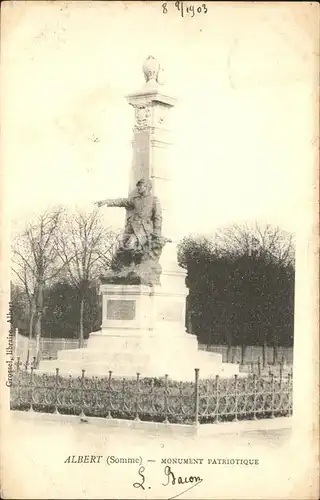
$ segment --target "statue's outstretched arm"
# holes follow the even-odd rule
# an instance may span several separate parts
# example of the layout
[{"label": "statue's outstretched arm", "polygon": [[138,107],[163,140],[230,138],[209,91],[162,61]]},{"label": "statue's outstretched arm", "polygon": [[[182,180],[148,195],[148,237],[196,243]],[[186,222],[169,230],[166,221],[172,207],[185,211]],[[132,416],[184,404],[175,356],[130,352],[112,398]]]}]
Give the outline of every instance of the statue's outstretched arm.
[{"label": "statue's outstretched arm", "polygon": [[130,208],[132,204],[130,200],[127,198],[119,198],[115,199],[108,199],[96,202],[95,203],[98,207],[102,207],[100,206],[106,205],[110,207],[119,207]]}]

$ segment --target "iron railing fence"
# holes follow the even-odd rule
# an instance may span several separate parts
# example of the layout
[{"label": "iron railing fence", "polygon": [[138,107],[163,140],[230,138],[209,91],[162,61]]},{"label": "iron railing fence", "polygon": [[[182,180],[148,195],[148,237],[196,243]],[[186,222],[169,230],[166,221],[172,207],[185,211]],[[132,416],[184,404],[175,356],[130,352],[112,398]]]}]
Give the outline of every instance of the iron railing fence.
[{"label": "iron railing fence", "polygon": [[79,377],[62,376],[57,368],[55,374],[38,373],[33,364],[22,364],[18,358],[13,376],[11,390],[11,409],[44,412],[48,413],[77,415],[81,417],[90,416],[171,423],[197,424],[288,416],[292,415],[292,371],[280,377],[270,373],[266,377],[250,373],[245,377],[235,376],[229,379],[222,379],[217,375],[214,379],[200,380],[200,371],[196,368],[193,382],[180,382],[171,380],[167,374],[160,378],[142,378],[138,372],[135,378],[118,378],[110,370],[108,377],[99,377],[87,376],[84,369]]}]

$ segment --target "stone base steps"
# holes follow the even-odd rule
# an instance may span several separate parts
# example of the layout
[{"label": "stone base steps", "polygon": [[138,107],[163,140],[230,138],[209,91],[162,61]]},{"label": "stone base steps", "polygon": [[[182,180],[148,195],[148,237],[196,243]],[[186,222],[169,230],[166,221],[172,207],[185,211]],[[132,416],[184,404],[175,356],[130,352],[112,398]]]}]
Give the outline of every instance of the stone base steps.
[{"label": "stone base steps", "polygon": [[239,373],[239,366],[236,364],[217,362],[209,353],[206,360],[203,352],[200,356],[189,357],[181,363],[176,360],[158,360],[132,358],[129,363],[127,359],[101,360],[102,356],[100,352],[100,360],[92,361],[83,360],[81,355],[79,359],[49,360],[41,361],[38,372],[49,373],[54,374],[59,367],[59,375],[81,377],[81,371],[85,369],[85,375],[88,376],[108,377],[111,370],[113,377],[136,377],[137,373],[140,373],[140,377],[163,377],[166,373],[171,380],[188,381],[193,381],[195,376],[194,368],[199,368],[200,372],[200,379],[209,378],[214,378],[217,374],[222,378],[229,378],[235,375],[244,376]]},{"label": "stone base steps", "polygon": [[79,377],[84,369],[86,376],[108,377],[111,370],[113,377],[136,377],[138,372],[143,377],[164,377],[167,373],[170,379],[182,381],[193,381],[195,376],[195,367],[200,369],[200,378],[214,378],[217,374],[221,377],[231,377],[239,373],[239,365],[229,363],[222,363],[222,354],[198,350],[197,336],[173,330],[172,335],[166,334],[157,334],[146,332],[142,335],[130,329],[122,330],[117,334],[113,331],[107,334],[103,331],[92,333],[89,338],[86,348],[65,350],[59,351],[57,360],[44,360],[40,362],[39,372],[48,373],[55,373],[58,367],[61,375]]}]

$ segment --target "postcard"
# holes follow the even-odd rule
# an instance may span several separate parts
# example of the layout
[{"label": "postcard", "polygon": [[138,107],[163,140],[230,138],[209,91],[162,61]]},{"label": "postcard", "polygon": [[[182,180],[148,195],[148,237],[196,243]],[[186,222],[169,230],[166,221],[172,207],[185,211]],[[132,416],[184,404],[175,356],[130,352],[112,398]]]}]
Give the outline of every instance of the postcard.
[{"label": "postcard", "polygon": [[319,497],[318,415],[319,403],[319,276],[318,163],[319,133],[319,5],[314,2],[232,2],[8,1],[2,2],[1,31],[1,201],[1,496],[6,499],[122,499],[311,500]]}]

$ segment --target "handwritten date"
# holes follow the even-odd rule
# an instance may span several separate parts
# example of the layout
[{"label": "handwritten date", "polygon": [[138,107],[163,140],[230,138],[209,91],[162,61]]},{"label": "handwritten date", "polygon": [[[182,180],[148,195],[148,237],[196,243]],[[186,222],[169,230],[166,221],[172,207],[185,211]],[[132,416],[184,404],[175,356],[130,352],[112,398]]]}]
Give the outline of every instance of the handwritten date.
[{"label": "handwritten date", "polygon": [[[188,16],[189,17],[193,17],[197,14],[206,14],[208,11],[206,4],[198,5],[200,4],[192,5],[194,4],[188,5],[186,5],[186,3],[182,1],[176,1],[175,3],[174,1],[174,6],[181,16],[182,17]],[[162,13],[167,15],[168,11],[168,2],[162,4]]]}]

